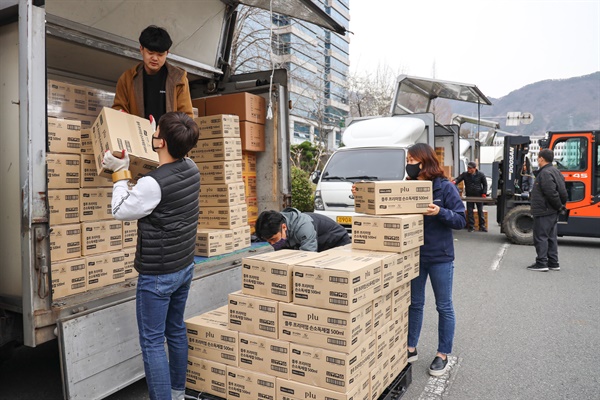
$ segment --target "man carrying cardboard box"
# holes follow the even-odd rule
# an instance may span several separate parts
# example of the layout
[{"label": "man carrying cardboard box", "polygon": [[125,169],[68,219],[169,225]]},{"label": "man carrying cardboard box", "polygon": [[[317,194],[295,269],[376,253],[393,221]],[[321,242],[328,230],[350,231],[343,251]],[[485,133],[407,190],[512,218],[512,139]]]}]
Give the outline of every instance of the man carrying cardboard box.
[{"label": "man carrying cardboard box", "polygon": [[[130,191],[127,183],[131,177],[128,154],[123,150],[123,159],[116,158],[109,150],[104,155],[103,166],[113,171],[112,215],[119,220],[138,220],[138,237],[134,265],[139,274],[136,297],[136,312],[145,373],[151,399],[184,399],[188,350],[185,324],[183,320],[184,311],[194,271],[194,254],[199,212],[200,175],[196,164],[185,156],[198,141],[198,127],[190,117],[180,111],[164,114],[152,139],[152,149],[158,153],[159,167],[139,179],[137,184]],[[165,336],[169,349],[168,361],[164,347]]]}]

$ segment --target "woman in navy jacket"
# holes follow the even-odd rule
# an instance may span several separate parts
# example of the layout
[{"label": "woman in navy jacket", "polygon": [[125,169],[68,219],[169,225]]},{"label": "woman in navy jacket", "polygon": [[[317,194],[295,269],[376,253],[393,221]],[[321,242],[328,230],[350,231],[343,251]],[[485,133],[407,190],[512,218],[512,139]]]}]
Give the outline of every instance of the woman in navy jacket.
[{"label": "woman in navy jacket", "polygon": [[425,300],[425,287],[428,277],[430,278],[435,298],[438,315],[438,346],[437,353],[429,369],[431,376],[441,376],[446,372],[448,364],[447,354],[451,354],[455,327],[455,317],[452,299],[454,260],[453,229],[460,230],[466,226],[465,207],[454,184],[446,178],[433,149],[428,144],[418,143],[408,148],[406,171],[409,179],[431,180],[433,189],[433,202],[424,214],[424,242],[420,251],[420,275],[411,281],[411,304],[409,308],[408,350],[409,363],[417,360],[417,347],[423,320],[423,312]]}]

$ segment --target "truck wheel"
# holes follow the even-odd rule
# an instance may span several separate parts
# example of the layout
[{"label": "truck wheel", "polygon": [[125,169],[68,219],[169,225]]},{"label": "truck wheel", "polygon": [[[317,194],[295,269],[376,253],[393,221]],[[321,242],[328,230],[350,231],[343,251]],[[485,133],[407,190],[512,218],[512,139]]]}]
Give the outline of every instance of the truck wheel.
[{"label": "truck wheel", "polygon": [[510,210],[506,215],[502,223],[502,228],[507,237],[515,244],[524,245],[533,245],[533,217],[531,214],[530,206],[519,206]]}]

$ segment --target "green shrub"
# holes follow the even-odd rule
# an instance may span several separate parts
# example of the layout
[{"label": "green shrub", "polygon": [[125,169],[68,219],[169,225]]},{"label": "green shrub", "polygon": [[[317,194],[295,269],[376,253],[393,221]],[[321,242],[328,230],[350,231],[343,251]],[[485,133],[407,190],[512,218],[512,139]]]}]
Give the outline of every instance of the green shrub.
[{"label": "green shrub", "polygon": [[292,207],[296,208],[302,212],[310,212],[314,211],[314,197],[313,199],[314,191],[312,185],[309,179],[309,174],[301,169],[293,166],[292,165],[291,170],[292,181],[291,185],[292,199]]}]

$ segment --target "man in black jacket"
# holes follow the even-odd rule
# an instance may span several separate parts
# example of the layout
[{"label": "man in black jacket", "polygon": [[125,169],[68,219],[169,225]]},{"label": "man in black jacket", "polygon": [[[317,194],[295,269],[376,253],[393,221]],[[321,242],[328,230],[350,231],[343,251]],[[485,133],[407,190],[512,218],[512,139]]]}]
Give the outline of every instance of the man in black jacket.
[{"label": "man in black jacket", "polygon": [[557,224],[559,212],[564,209],[568,198],[564,178],[560,171],[552,165],[554,155],[551,149],[544,149],[539,152],[538,161],[539,169],[534,173],[536,177],[531,194],[531,212],[534,218],[533,233],[534,245],[537,253],[536,262],[527,268],[528,270],[544,272],[550,270],[556,271],[560,270],[558,257],[557,236]]},{"label": "man in black jacket", "polygon": [[[467,197],[480,197],[485,198],[487,193],[487,181],[485,175],[481,172],[477,170],[475,162],[469,162],[467,166],[467,171],[459,175],[453,182],[453,183],[457,184],[464,180],[465,191]],[[487,232],[483,210],[483,202],[467,202],[467,211],[468,215],[467,228],[470,233],[474,230],[474,208],[477,207],[479,222],[479,230],[483,232]]]}]

